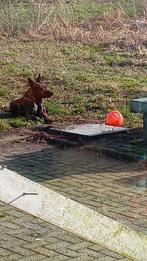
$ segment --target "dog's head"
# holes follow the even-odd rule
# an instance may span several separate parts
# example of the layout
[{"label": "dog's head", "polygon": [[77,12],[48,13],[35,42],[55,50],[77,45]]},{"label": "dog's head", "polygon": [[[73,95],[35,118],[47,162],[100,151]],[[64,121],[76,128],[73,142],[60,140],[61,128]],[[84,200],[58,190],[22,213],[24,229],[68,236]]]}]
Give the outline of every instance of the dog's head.
[{"label": "dog's head", "polygon": [[42,99],[49,98],[53,95],[53,94],[54,93],[49,90],[48,89],[46,85],[42,84],[41,77],[40,73],[34,82],[31,78],[28,78],[28,81],[32,91],[33,97],[34,97],[37,102],[38,100],[38,102],[42,100]]}]

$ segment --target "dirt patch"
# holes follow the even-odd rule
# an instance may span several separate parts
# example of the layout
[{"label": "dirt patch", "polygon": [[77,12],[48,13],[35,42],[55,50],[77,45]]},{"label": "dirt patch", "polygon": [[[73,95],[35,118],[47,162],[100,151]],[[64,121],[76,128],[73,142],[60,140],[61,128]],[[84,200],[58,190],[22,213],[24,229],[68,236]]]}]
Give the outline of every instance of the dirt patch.
[{"label": "dirt patch", "polygon": [[5,155],[18,154],[16,153],[21,154],[29,152],[36,150],[40,150],[49,146],[46,142],[32,142],[29,140],[25,138],[23,140],[23,135],[19,140],[18,138],[16,142],[16,137],[15,135],[13,140],[13,136],[11,136],[11,141],[9,140],[4,143],[3,144],[0,140],[0,153],[1,157],[0,158],[3,158]]}]

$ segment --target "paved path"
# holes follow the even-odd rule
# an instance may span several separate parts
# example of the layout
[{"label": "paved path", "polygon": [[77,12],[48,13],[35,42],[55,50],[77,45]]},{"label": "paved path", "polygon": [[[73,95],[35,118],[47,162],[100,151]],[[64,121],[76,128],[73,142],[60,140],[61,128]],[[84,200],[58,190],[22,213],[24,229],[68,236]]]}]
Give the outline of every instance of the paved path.
[{"label": "paved path", "polygon": [[[105,158],[100,157],[94,153],[88,151],[76,149],[70,149],[62,150],[41,144],[31,145],[23,142],[19,144],[11,144],[11,147],[3,149],[2,155],[0,157],[1,161],[11,169],[28,178],[50,188],[79,202],[84,205],[110,217],[135,229],[147,233],[147,210],[146,206],[147,200],[147,189],[141,189],[125,184],[120,180],[133,176],[145,174],[135,163],[126,163]],[[102,247],[82,239],[77,236],[70,233],[16,209],[0,202],[0,261],[12,261],[19,260],[23,261],[40,260],[96,260],[102,261],[129,260]]]}]

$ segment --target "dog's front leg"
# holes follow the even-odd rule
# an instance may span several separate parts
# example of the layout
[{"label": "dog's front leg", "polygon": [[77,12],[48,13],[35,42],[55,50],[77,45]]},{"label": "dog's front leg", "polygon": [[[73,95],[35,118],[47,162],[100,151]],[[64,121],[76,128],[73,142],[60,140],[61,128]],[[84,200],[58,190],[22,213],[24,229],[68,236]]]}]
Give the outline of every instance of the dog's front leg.
[{"label": "dog's front leg", "polygon": [[43,117],[45,122],[49,123],[53,122],[52,121],[47,113],[47,108],[46,110],[45,106],[42,105],[42,117]]},{"label": "dog's front leg", "polygon": [[35,104],[33,103],[29,103],[31,104],[26,104],[24,105],[25,113],[26,118],[29,120],[33,118],[37,110],[37,108]]},{"label": "dog's front leg", "polygon": [[36,116],[38,117],[42,117],[42,104],[38,103],[37,104],[37,111]]},{"label": "dog's front leg", "polygon": [[47,113],[47,111],[45,107],[42,103],[36,105],[38,106],[37,112],[37,116],[44,119],[45,122],[50,123],[51,123],[51,120]]}]

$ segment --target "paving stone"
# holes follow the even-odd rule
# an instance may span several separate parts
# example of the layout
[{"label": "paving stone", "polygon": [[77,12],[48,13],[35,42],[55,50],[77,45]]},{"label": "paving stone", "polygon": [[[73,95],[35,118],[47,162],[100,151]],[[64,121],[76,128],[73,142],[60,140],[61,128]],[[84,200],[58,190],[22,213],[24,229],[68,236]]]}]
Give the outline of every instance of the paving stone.
[{"label": "paving stone", "polygon": [[7,261],[8,259],[8,257],[4,257],[0,256],[0,261]]},{"label": "paving stone", "polygon": [[96,260],[101,261],[117,261],[119,259],[116,259],[112,257],[113,258],[109,257],[105,256],[106,257],[101,257]]},{"label": "paving stone", "polygon": [[32,256],[26,257],[22,257],[24,258],[19,259],[19,261],[39,261],[44,259],[45,257],[46,256],[39,254],[37,254]]},{"label": "paving stone", "polygon": [[70,243],[76,243],[83,242],[81,241],[83,240],[78,237],[74,237],[74,235],[69,235],[65,234],[64,237],[61,233],[59,234],[58,232],[58,234],[51,238],[51,240],[54,244],[53,240],[54,242],[54,239],[58,240],[56,241],[63,240]]},{"label": "paving stone", "polygon": [[[9,235],[13,235],[14,237],[18,235],[24,234],[25,232],[26,235],[30,235],[30,234],[32,230],[31,231],[28,229],[24,227],[20,228],[22,229],[17,230],[13,230],[9,228],[10,229],[4,228],[3,232],[4,231],[7,231],[5,233]],[[23,241],[23,238],[22,239]],[[24,240],[25,242],[25,239]]]},{"label": "paving stone", "polygon": [[96,258],[100,257],[101,254],[94,250],[88,249],[81,249],[77,252],[86,254],[91,257]]},{"label": "paving stone", "polygon": [[12,254],[12,252],[4,248],[1,248],[0,246],[0,255],[1,257],[10,256],[8,255]]},{"label": "paving stone", "polygon": [[82,242],[80,242],[76,244],[73,244],[67,247],[69,249],[76,251],[84,249],[89,247],[93,245],[93,243],[86,241]]},{"label": "paving stone", "polygon": [[71,243],[63,241],[61,242],[62,241],[58,242],[57,243],[48,245],[48,248],[54,250],[59,250],[65,248],[63,249],[68,248],[71,244]]},{"label": "paving stone", "polygon": [[[70,257],[64,256],[64,255],[57,255],[57,256],[51,257],[49,258],[49,257],[48,258],[44,260],[44,259],[42,261],[64,261],[64,260],[68,260],[68,261],[71,260],[71,258],[69,258]],[[73,258],[72,259],[73,259]]]},{"label": "paving stone", "polygon": [[18,261],[23,257],[21,255],[15,254],[11,254],[10,256],[6,257],[4,257],[0,258],[0,261]]},{"label": "paving stone", "polygon": [[16,230],[21,228],[22,227],[14,224],[15,223],[7,222],[1,222],[1,225],[4,227]]},{"label": "paving stone", "polygon": [[61,249],[57,249],[56,252],[61,254],[65,254],[64,255],[71,258],[79,256],[78,252],[63,248],[59,248]]},{"label": "paving stone", "polygon": [[101,249],[101,253],[106,255],[106,256],[118,259],[121,259],[122,257],[122,256],[107,249],[103,249],[102,251]]},{"label": "paving stone", "polygon": [[[20,247],[15,247],[15,249],[14,249],[16,253],[26,257],[34,255],[36,255],[36,251],[32,251],[36,249],[30,250],[26,249],[22,246]],[[40,255],[42,253],[40,253],[37,251]]]},{"label": "paving stone", "polygon": [[31,250],[33,250],[38,247],[40,247],[46,245],[46,242],[43,240],[38,240],[34,242],[28,244],[28,243],[23,245],[23,248]]},{"label": "paving stone", "polygon": [[57,256],[57,252],[55,252],[49,249],[45,248],[45,246],[43,247],[44,246],[41,247],[33,248],[33,252],[37,253],[50,257]]},{"label": "paving stone", "polygon": [[101,246],[96,244],[92,244],[92,245],[88,247],[88,249],[97,251],[97,252],[101,253],[102,250],[105,249],[105,248]]},{"label": "paving stone", "polygon": [[73,258],[73,260],[78,261],[86,261],[97,260],[85,254],[81,255],[83,256],[80,255],[79,257]]},{"label": "paving stone", "polygon": [[[30,151],[30,146],[23,144],[23,148],[18,144],[13,151],[5,152],[5,155],[0,155],[0,159],[4,159],[4,164],[10,168],[31,179],[41,183],[77,201],[122,223],[145,233],[147,230],[146,225],[144,209],[139,207],[143,204],[146,205],[147,201],[147,190],[143,191],[133,187],[119,184],[119,179],[135,176],[139,170],[136,164],[122,162],[111,159],[101,157],[91,153],[77,150],[77,151],[70,149],[61,151],[57,149],[42,145],[33,145],[34,150]],[[82,239],[79,237],[36,218],[14,208],[0,201],[0,210],[7,214],[4,218],[0,218],[0,238],[3,234],[1,241],[7,248],[6,250],[9,254],[9,249],[13,249],[16,253],[25,255],[19,260],[25,261],[38,260],[85,260],[97,260],[102,261],[128,260],[110,251],[110,252],[102,247]],[[46,257],[43,253],[44,248],[47,254],[56,252],[56,256]],[[36,249],[40,249],[41,253],[31,255],[29,258],[29,254],[34,253]],[[139,219],[132,217],[139,213]]]}]

